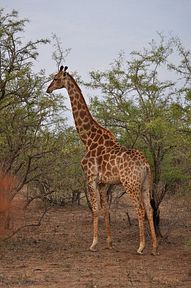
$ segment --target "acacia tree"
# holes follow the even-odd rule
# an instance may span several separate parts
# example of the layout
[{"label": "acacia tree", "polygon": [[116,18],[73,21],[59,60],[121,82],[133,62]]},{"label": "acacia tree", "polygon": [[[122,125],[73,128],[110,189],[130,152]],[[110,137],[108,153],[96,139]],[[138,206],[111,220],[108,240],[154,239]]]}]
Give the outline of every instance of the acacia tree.
[{"label": "acacia tree", "polygon": [[19,189],[30,180],[30,176],[32,161],[47,151],[40,152],[38,148],[39,140],[39,135],[43,136],[46,131],[47,126],[52,124],[55,118],[53,115],[58,109],[58,104],[61,104],[60,98],[46,95],[43,88],[46,81],[44,73],[34,74],[32,68],[33,61],[37,58],[38,54],[37,49],[39,44],[45,44],[49,41],[43,39],[34,42],[30,41],[24,44],[22,43],[21,38],[27,20],[18,20],[18,14],[15,10],[10,14],[4,15],[1,9],[0,14],[1,29],[0,34],[1,51],[0,58],[0,109],[1,115],[0,119],[1,125],[0,131],[1,159],[1,167],[6,172],[19,173],[20,177],[20,181]]},{"label": "acacia tree", "polygon": [[82,169],[81,168],[80,161],[83,152],[83,148],[81,144],[77,134],[74,128],[70,127],[68,128],[54,136],[57,140],[56,151],[48,156],[53,158],[54,162],[52,166],[52,171],[50,171],[50,166],[47,166],[47,174],[50,179],[50,182],[54,188],[54,192],[48,200],[54,204],[63,205],[68,203],[75,202],[75,195],[79,195],[84,191],[85,185],[85,181]]},{"label": "acacia tree", "polygon": [[53,191],[53,185],[49,181],[46,165],[53,165],[55,158],[47,157],[57,151],[58,141],[54,136],[61,124],[65,127],[65,120],[59,110],[65,111],[66,109],[63,103],[63,98],[60,94],[54,95],[49,95],[44,92],[45,85],[47,81],[44,71],[40,71],[37,75],[32,71],[33,65],[38,56],[38,45],[43,44],[47,44],[49,41],[45,39],[23,43],[23,35],[25,26],[28,21],[19,19],[16,10],[9,14],[4,14],[3,8],[0,11],[0,21],[1,25],[0,30],[0,157],[1,173],[12,175],[16,177],[14,189],[8,190],[6,196],[9,202],[18,194],[24,185],[31,183],[38,183],[39,187],[47,187],[43,191],[42,198]]},{"label": "acacia tree", "polygon": [[[154,182],[157,184],[160,178],[161,162],[165,154],[171,147],[171,143],[166,136],[166,131],[172,128],[169,123],[168,109],[165,108],[170,105],[174,91],[174,83],[170,81],[159,80],[158,71],[166,62],[171,50],[170,44],[165,48],[163,42],[157,48],[155,43],[151,43],[150,49],[146,49],[142,52],[132,52],[132,59],[127,62],[122,53],[113,63],[110,70],[103,72],[96,71],[90,73],[91,81],[88,85],[94,88],[100,88],[104,98],[102,102],[96,98],[92,100],[92,106],[94,113],[98,113],[98,117],[104,119],[106,125],[117,128],[116,132],[119,140],[128,146],[140,146],[147,153],[149,158],[152,158],[152,162],[154,170]],[[175,132],[170,130],[172,135]],[[128,135],[124,136],[124,131]]]},{"label": "acacia tree", "polygon": [[[90,71],[91,82],[85,84],[97,91],[101,92],[102,98],[94,97],[91,102],[91,107],[94,115],[102,121],[104,125],[110,127],[114,132],[120,142],[128,147],[136,147],[143,151],[150,163],[153,171],[154,193],[158,205],[160,204],[168,186],[182,178],[184,172],[181,166],[174,163],[174,155],[178,154],[185,140],[182,136],[181,138],[179,132],[186,124],[188,132],[189,113],[190,109],[184,104],[189,94],[184,93],[180,101],[180,88],[182,84],[176,76],[171,63],[171,69],[170,71],[170,60],[172,55],[177,52],[175,48],[175,41],[177,44],[177,39],[172,39],[166,40],[161,34],[159,43],[153,40],[147,47],[141,51],[132,51],[130,60],[126,60],[124,53],[120,53],[118,58],[114,60],[110,67],[107,71]],[[184,79],[188,83],[182,69],[188,71],[190,66],[184,63],[185,59],[181,64],[181,72]],[[161,180],[164,184],[161,190]],[[176,69],[180,71],[180,65]],[[176,113],[181,113],[181,117]],[[176,173],[171,173],[177,169]]]},{"label": "acacia tree", "polygon": [[191,169],[191,51],[185,48],[179,39],[174,39],[174,46],[177,51],[179,56],[179,60],[176,64],[172,63],[168,64],[170,71],[176,72],[178,81],[176,82],[180,83],[177,88],[177,102],[173,103],[171,111],[173,119],[177,128],[179,148],[175,157],[175,164],[181,165],[182,169],[181,177],[179,178],[178,187],[179,190],[183,190],[180,188],[183,187],[184,191],[188,194],[191,190],[191,183],[190,179]]}]

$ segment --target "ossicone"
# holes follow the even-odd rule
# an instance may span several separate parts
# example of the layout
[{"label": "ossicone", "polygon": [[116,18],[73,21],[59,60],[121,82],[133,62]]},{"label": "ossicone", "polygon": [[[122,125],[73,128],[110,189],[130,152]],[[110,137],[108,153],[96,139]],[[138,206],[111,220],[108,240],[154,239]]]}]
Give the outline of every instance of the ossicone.
[{"label": "ossicone", "polygon": [[64,68],[63,64],[61,67],[60,65],[60,70],[59,71],[65,70],[63,71],[65,72],[68,68],[66,65]]}]

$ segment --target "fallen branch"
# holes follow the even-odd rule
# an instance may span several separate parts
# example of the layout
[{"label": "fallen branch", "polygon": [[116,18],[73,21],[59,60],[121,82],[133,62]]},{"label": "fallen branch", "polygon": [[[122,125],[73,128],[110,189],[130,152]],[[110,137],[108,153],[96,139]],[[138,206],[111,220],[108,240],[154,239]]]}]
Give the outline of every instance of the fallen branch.
[{"label": "fallen branch", "polygon": [[6,241],[13,237],[15,235],[22,230],[26,228],[33,227],[38,227],[40,226],[45,215],[51,208],[52,207],[46,207],[46,208],[39,219],[37,223],[27,224],[22,226],[18,228],[14,231],[8,236],[0,240],[2,241]]}]

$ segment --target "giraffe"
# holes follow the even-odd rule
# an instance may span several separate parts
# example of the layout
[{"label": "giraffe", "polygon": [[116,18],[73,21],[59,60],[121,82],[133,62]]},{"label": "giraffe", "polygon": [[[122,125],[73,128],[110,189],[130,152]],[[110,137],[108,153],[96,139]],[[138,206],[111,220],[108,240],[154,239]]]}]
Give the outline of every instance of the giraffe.
[{"label": "giraffe", "polygon": [[77,131],[81,140],[85,146],[85,156],[81,159],[81,164],[87,180],[89,200],[92,208],[93,228],[93,240],[89,250],[96,251],[96,246],[98,242],[98,225],[100,206],[103,212],[107,235],[108,248],[112,250],[112,240],[109,216],[109,210],[107,200],[107,193],[108,185],[113,184],[122,184],[126,192],[128,192],[134,204],[137,215],[139,227],[139,235],[140,241],[137,253],[142,254],[145,247],[145,233],[144,229],[145,214],[147,215],[152,243],[152,254],[156,256],[157,248],[157,242],[153,219],[153,211],[150,203],[151,199],[152,181],[152,177],[150,167],[142,153],[135,149],[128,149],[118,144],[112,132],[99,124],[92,116],[85,101],[80,88],[74,78],[67,72],[68,66],[62,66],[48,87],[47,93],[50,93],[57,89],[65,88],[67,90],[71,104],[73,116]]}]

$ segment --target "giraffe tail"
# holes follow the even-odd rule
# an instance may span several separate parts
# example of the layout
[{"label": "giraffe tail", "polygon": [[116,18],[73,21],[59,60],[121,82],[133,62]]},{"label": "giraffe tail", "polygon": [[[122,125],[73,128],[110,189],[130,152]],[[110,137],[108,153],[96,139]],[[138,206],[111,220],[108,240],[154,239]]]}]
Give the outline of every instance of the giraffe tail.
[{"label": "giraffe tail", "polygon": [[148,204],[148,202],[151,204],[150,202],[153,197],[152,192],[152,176],[151,171],[149,166],[148,164],[145,168],[144,166],[144,171],[142,185],[141,189],[142,191],[143,202],[146,204]]},{"label": "giraffe tail", "polygon": [[142,192],[142,199],[145,207],[146,213],[148,209],[152,209],[153,213],[153,220],[155,228],[155,232],[156,231],[157,219],[158,212],[157,209],[153,195],[152,175],[151,170],[149,165],[148,165],[144,167],[144,173],[141,192]]}]

